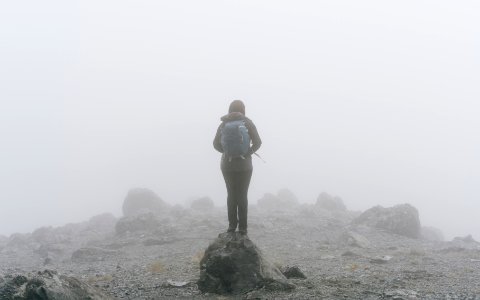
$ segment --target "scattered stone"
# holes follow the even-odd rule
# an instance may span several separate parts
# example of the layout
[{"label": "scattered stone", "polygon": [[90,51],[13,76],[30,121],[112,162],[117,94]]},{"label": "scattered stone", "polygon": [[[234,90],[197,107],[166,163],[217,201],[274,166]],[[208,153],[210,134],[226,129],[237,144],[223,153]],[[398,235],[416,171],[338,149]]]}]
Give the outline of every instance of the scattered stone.
[{"label": "scattered stone", "polygon": [[158,214],[162,212],[167,206],[161,198],[151,190],[144,188],[136,188],[129,191],[124,201],[123,206],[123,216],[133,216],[141,214],[150,213]]},{"label": "scattered stone", "polygon": [[330,211],[346,211],[346,207],[341,198],[336,196],[332,196],[325,192],[322,192],[318,197],[316,202],[316,206]]},{"label": "scattered stone", "polygon": [[87,299],[96,300],[113,299],[85,283],[73,277],[59,275],[54,271],[45,270],[32,275],[16,275],[11,279],[0,283],[0,299],[11,300],[9,299],[22,300],[63,300],[67,299],[74,300],[83,300]]},{"label": "scattered stone", "polygon": [[199,291],[222,294],[228,293],[237,294],[242,294],[258,288],[265,288],[271,290],[290,290],[295,287],[288,283],[284,275],[272,264],[268,261],[257,247],[246,235],[242,235],[238,233],[223,233],[206,249],[205,254],[200,263],[200,278],[198,282]]},{"label": "scattered stone", "polygon": [[110,257],[116,256],[118,253],[118,251],[105,249],[96,247],[85,247],[87,248],[82,248],[77,250],[72,253],[72,258],[71,256],[72,261],[79,263],[88,262],[102,261]]},{"label": "scattered stone", "polygon": [[413,238],[418,238],[420,235],[420,222],[417,209],[409,204],[403,204],[388,208],[380,206],[376,206],[369,209],[352,221],[352,223],[356,225],[361,224],[389,231],[389,232]]},{"label": "scattered stone", "polygon": [[306,279],[308,279],[307,278],[298,266],[287,266],[283,268],[282,267],[281,271],[284,276],[289,279],[291,278]]},{"label": "scattered stone", "polygon": [[202,211],[208,211],[213,209],[214,207],[214,203],[212,199],[208,197],[204,197],[197,199],[192,202],[190,207],[195,210]]}]

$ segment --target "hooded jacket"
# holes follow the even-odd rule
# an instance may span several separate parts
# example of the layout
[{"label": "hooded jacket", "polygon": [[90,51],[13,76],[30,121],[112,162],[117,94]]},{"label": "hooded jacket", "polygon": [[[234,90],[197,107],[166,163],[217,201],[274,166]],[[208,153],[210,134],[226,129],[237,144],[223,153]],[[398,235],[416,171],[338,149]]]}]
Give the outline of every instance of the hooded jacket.
[{"label": "hooded jacket", "polygon": [[[245,171],[252,170],[253,168],[251,155],[257,151],[261,147],[262,142],[255,125],[251,120],[239,112],[233,112],[226,115],[221,118],[222,123],[218,127],[213,143],[214,148],[218,151],[222,153],[221,166],[222,171],[233,172],[241,171]],[[245,125],[248,130],[249,135],[252,143],[249,153],[243,158],[239,157],[231,159],[232,160],[227,159],[223,153],[223,148],[221,144],[221,133],[222,129],[226,122],[236,120],[245,120]]]}]

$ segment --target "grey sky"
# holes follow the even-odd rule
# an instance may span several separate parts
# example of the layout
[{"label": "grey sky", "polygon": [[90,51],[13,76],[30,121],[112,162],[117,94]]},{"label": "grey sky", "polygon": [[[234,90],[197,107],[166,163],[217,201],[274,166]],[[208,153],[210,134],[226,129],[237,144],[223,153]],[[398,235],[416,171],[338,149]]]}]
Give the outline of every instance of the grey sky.
[{"label": "grey sky", "polygon": [[480,206],[480,118],[480,3],[473,1],[150,1],[5,1],[0,4],[0,127],[2,151],[0,157],[0,234],[31,230],[42,225],[55,225],[84,220],[95,214],[110,211],[119,216],[122,201],[130,187],[151,187],[168,203],[183,203],[190,197],[210,195],[218,205],[223,205],[226,192],[219,169],[219,156],[211,145],[219,119],[232,99],[244,99],[248,114],[255,122],[264,142],[260,153],[268,163],[256,160],[250,198],[252,204],[265,193],[288,187],[304,202],[313,203],[321,190],[341,196],[350,209],[363,210],[377,204],[386,206],[408,202],[419,208],[422,224],[440,227],[448,236],[472,234],[480,240],[480,223],[477,217]]}]

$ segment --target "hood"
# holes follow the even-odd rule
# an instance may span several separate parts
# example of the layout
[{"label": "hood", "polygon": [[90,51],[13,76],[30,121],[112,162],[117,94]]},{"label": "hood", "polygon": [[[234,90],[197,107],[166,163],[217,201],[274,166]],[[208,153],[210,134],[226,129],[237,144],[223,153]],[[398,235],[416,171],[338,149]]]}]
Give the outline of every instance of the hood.
[{"label": "hood", "polygon": [[238,112],[233,112],[221,117],[221,121],[225,122],[226,121],[242,120],[246,118],[242,113]]}]

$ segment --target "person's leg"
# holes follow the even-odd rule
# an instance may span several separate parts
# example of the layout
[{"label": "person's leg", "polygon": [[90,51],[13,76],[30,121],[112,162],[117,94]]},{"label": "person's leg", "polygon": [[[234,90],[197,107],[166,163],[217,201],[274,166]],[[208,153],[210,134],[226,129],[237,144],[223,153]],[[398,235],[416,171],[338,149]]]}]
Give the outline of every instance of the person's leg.
[{"label": "person's leg", "polygon": [[238,172],[238,178],[237,176],[238,188],[237,190],[238,194],[238,210],[239,228],[239,232],[243,233],[247,233],[247,226],[248,204],[248,191],[251,178],[252,174],[252,170],[248,170],[250,171]]},{"label": "person's leg", "polygon": [[235,191],[236,180],[234,172],[228,172],[222,171],[224,179],[226,184],[227,192],[227,200],[228,220],[229,224],[228,231],[231,232],[236,230],[238,222],[237,213],[237,199]]}]

